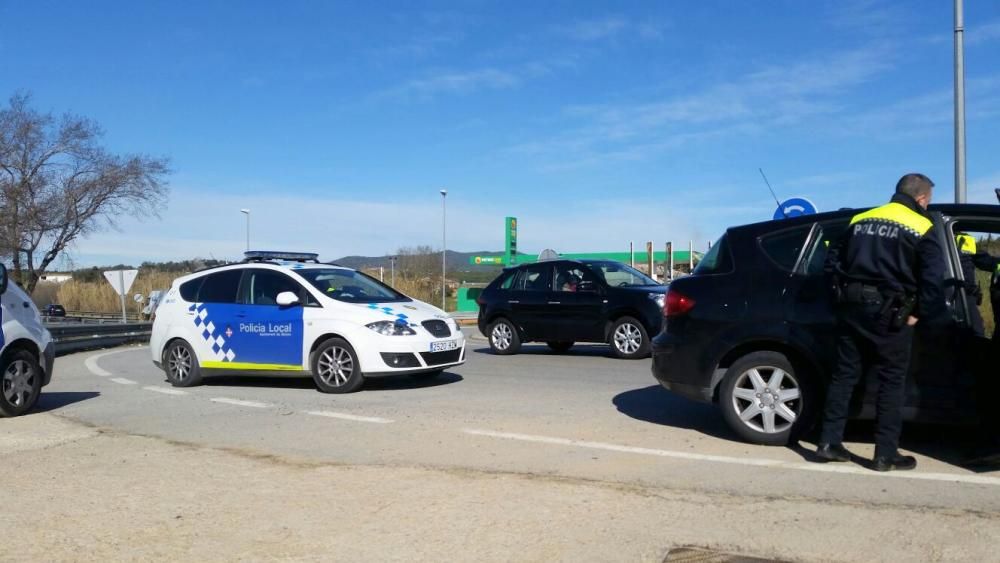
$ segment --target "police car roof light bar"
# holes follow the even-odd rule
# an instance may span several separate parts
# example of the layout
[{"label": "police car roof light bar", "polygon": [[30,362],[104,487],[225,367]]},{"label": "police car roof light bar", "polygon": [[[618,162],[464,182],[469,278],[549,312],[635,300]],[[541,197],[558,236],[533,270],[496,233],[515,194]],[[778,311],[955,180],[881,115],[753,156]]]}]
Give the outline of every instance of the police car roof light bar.
[{"label": "police car roof light bar", "polygon": [[283,261],[304,262],[312,262],[319,263],[318,257],[318,253],[294,252],[272,251],[248,251],[244,253],[244,258],[246,262],[255,262],[277,260]]}]

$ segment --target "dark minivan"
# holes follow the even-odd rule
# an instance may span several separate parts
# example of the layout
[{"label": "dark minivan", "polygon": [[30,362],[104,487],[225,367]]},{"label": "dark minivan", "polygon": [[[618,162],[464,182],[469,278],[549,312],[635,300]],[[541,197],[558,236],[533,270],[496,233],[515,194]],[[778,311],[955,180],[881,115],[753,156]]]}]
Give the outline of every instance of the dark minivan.
[{"label": "dark minivan", "polygon": [[488,338],[493,352],[501,355],[516,354],[522,343],[533,341],[545,342],[555,352],[566,352],[576,342],[608,343],[615,357],[633,359],[649,356],[649,335],[659,332],[666,287],[631,266],[608,260],[567,260],[557,259],[508,268],[484,290],[477,300],[479,305],[478,326],[481,333]]},{"label": "dark minivan", "polygon": [[[822,269],[829,244],[840,237],[858,210],[841,211],[730,228],[699,264],[693,275],[673,281],[666,297],[664,330],[653,338],[653,374],[666,389],[693,400],[717,403],[728,425],[745,440],[762,444],[783,445],[812,425],[820,409],[835,357],[835,320],[829,280]],[[931,206],[936,217],[934,233],[946,252],[946,277],[950,318],[944,322],[917,324],[903,417],[914,422],[976,423],[976,362],[968,358],[985,358],[988,345],[984,337],[973,335],[969,318],[977,304],[963,289],[963,276],[954,236],[961,232],[976,232],[983,240],[1000,232],[1000,206],[970,205]],[[860,385],[852,403],[852,417],[874,419],[874,386]]]}]

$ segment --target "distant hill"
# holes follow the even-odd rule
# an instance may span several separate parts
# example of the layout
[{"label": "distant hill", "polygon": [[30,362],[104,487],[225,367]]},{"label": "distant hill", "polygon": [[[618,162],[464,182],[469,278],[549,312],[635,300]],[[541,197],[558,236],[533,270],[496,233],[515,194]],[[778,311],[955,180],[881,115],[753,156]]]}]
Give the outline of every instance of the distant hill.
[{"label": "distant hill", "polygon": [[[477,256],[496,256],[503,255],[503,251],[491,251],[461,252],[448,250],[446,254],[447,266],[449,271],[468,272],[487,272],[498,271],[500,267],[493,265],[480,265],[470,264],[470,258]],[[337,264],[355,269],[384,267],[388,270],[391,266],[389,256],[372,257],[368,256],[348,256],[332,261]]]}]

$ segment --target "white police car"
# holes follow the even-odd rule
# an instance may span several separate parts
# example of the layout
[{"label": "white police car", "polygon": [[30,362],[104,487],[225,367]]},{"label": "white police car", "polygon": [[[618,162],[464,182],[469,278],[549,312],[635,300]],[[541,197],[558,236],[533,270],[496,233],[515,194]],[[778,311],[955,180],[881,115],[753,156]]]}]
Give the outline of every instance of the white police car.
[{"label": "white police car", "polygon": [[29,296],[18,285],[10,284],[6,268],[0,263],[0,417],[18,416],[27,412],[37,403],[42,387],[50,383],[54,362],[54,345],[49,331],[43,326],[40,314]]},{"label": "white police car", "polygon": [[156,312],[151,339],[152,362],[165,370],[169,383],[180,388],[198,384],[205,375],[242,373],[311,375],[320,392],[345,393],[359,389],[366,377],[406,374],[421,378],[433,377],[465,361],[465,338],[455,321],[438,308],[410,298],[356,270],[318,262],[314,253],[247,252],[244,262],[209,269],[176,279]]}]

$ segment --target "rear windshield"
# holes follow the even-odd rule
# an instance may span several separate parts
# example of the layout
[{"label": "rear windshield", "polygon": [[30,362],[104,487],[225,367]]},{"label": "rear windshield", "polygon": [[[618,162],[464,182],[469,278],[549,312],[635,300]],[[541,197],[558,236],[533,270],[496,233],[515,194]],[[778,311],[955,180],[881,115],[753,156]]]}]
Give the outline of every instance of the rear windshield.
[{"label": "rear windshield", "polygon": [[297,273],[325,295],[336,300],[351,303],[374,303],[412,301],[411,299],[382,283],[360,272],[346,269],[310,269],[297,270]]},{"label": "rear windshield", "polygon": [[693,272],[695,274],[704,275],[726,273],[732,271],[733,265],[731,254],[729,248],[727,236],[724,234],[709,250],[698,263]]}]

